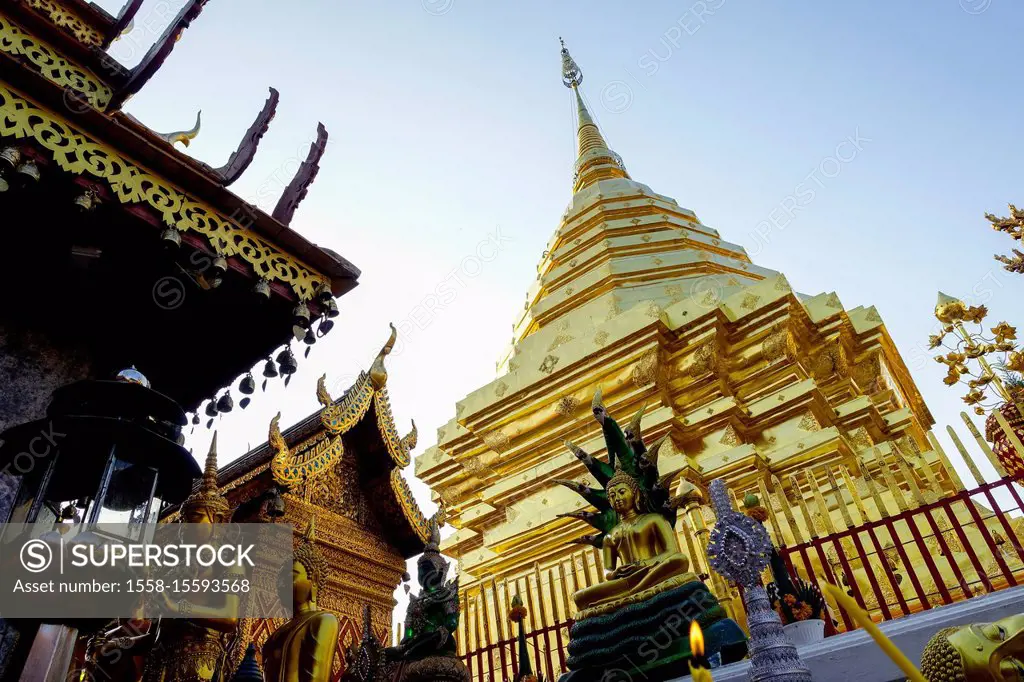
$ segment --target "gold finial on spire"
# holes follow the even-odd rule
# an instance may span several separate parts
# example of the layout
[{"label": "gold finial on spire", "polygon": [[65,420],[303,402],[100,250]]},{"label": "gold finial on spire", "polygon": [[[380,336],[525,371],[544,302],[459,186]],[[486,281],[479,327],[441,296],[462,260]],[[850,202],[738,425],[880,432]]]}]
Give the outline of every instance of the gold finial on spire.
[{"label": "gold finial on spire", "polygon": [[199,111],[197,117],[195,125],[191,130],[185,131],[179,131],[167,134],[158,134],[157,136],[172,146],[179,141],[185,147],[190,146],[190,141],[196,138],[200,132],[201,128],[201,111]]},{"label": "gold finial on spire", "polygon": [[375,390],[380,390],[385,386],[387,379],[387,372],[384,363],[384,358],[390,354],[397,340],[397,330],[393,324],[389,324],[391,330],[391,334],[388,340],[375,359],[371,367],[369,374]]},{"label": "gold finial on spire", "polygon": [[565,86],[573,90],[577,106],[577,135],[578,157],[575,164],[574,193],[600,180],[620,178],[629,178],[621,158],[609,148],[598,127],[585,105],[579,87],[582,82],[582,71],[571,56],[562,40],[562,79]]},{"label": "gold finial on spire", "polygon": [[581,70],[571,56],[565,45],[563,38],[558,37],[561,45],[562,67],[562,79],[565,86],[574,89],[578,88],[584,78]]}]

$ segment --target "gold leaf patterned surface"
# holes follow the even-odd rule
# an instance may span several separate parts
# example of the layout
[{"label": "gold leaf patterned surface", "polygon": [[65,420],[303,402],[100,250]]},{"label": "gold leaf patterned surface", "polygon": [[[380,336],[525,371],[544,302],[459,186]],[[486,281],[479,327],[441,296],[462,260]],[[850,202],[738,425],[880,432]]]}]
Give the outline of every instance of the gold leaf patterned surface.
[{"label": "gold leaf patterned surface", "polygon": [[0,85],[0,138],[28,139],[40,145],[50,153],[58,166],[65,171],[77,175],[87,175],[105,181],[121,204],[146,204],[159,215],[163,223],[180,231],[198,233],[208,242],[213,250],[226,258],[238,258],[248,264],[256,277],[286,284],[302,301],[312,298],[326,278],[248,230],[235,224],[208,205],[192,198],[170,183],[127,160],[114,150],[87,137],[58,116],[36,105],[4,85]]},{"label": "gold leaf patterned surface", "polygon": [[52,0],[28,0],[27,4],[49,19],[55,26],[68,30],[81,42],[86,45],[100,47],[103,42],[103,37],[100,32],[88,24],[79,16],[69,10],[61,4]]},{"label": "gold leaf patterned surface", "polygon": [[321,421],[326,429],[332,433],[339,434],[345,433],[355,426],[365,415],[373,401],[375,393],[368,374],[362,374],[357,381],[346,393],[341,400],[333,403],[321,411]]},{"label": "gold leaf patterned surface", "polygon": [[24,64],[29,65],[49,81],[63,88],[70,89],[97,110],[104,111],[112,98],[112,90],[97,77],[92,71],[65,58],[55,49],[43,41],[36,38],[0,13],[0,51],[18,59]]},{"label": "gold leaf patterned surface", "polygon": [[385,387],[377,391],[374,397],[378,428],[387,448],[389,454],[396,465],[400,468],[408,466],[411,460],[409,452],[394,423],[387,391]]},{"label": "gold leaf patterned surface", "polygon": [[429,522],[418,506],[407,483],[401,474],[400,469],[394,468],[391,473],[391,485],[401,505],[405,515],[421,540],[428,541],[430,533]]}]

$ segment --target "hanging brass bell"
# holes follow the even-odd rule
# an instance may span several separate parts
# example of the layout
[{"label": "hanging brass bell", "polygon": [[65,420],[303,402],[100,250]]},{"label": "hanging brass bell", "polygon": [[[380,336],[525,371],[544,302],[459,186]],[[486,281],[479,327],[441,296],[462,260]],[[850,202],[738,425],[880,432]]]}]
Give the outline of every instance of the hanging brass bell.
[{"label": "hanging brass bell", "polygon": [[288,348],[287,346],[279,355],[277,359],[280,369],[281,374],[288,376],[294,374],[297,369],[297,361],[289,346]]},{"label": "hanging brass bell", "polygon": [[239,391],[246,395],[250,395],[254,393],[255,389],[255,381],[250,371],[245,377],[243,377],[239,384]]},{"label": "hanging brass bell", "polygon": [[208,403],[205,410],[205,414],[210,417],[214,417],[218,414],[217,407],[215,401],[211,399]]},{"label": "hanging brass bell", "polygon": [[261,297],[267,299],[271,298],[271,290],[268,280],[260,278],[254,286],[254,292]]},{"label": "hanging brass bell", "polygon": [[15,147],[8,146],[0,150],[0,162],[13,170],[21,161],[21,153],[19,149]]},{"label": "hanging brass bell", "polygon": [[234,402],[228,390],[217,402],[217,411],[221,413],[228,413],[232,411],[234,406]]},{"label": "hanging brass bell", "polygon": [[337,304],[335,300],[331,297],[324,305],[325,315],[330,318],[336,318],[339,314],[339,309]]},{"label": "hanging brass bell", "polygon": [[163,230],[160,237],[162,245],[169,250],[175,250],[181,246],[181,236],[179,230],[169,227]]},{"label": "hanging brass bell", "polygon": [[267,504],[266,513],[269,518],[280,518],[284,516],[286,512],[286,505],[285,501],[281,495],[280,489],[275,486],[272,490]]},{"label": "hanging brass bell", "polygon": [[308,327],[310,323],[310,313],[309,309],[304,302],[300,302],[293,311],[293,325],[304,329]]},{"label": "hanging brass bell", "polygon": [[210,286],[214,288],[219,287],[223,281],[223,277],[226,272],[228,267],[227,261],[223,256],[219,255],[213,260],[211,268],[212,273],[208,280]]},{"label": "hanging brass bell", "polygon": [[335,323],[331,319],[323,318],[320,322],[318,326],[317,332],[318,336],[322,337],[329,333],[333,327]]},{"label": "hanging brass bell", "polygon": [[38,182],[41,178],[41,173],[37,164],[31,159],[27,159],[16,167],[16,172],[25,182]]},{"label": "hanging brass bell", "polygon": [[88,189],[75,197],[73,201],[74,205],[82,212],[90,212],[96,208],[99,204],[99,202],[96,191],[92,189]]},{"label": "hanging brass bell", "polygon": [[275,378],[278,376],[278,372],[274,362],[272,359],[268,358],[267,362],[265,364],[263,372],[263,376],[266,378]]}]

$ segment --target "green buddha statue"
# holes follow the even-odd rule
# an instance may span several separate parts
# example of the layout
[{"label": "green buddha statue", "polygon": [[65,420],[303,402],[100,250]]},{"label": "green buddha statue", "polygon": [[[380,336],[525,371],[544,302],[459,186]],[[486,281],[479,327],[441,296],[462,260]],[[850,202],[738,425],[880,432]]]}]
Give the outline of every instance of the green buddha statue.
[{"label": "green buddha statue", "polygon": [[316,598],[321,583],[330,567],[315,545],[315,518],[311,518],[303,539],[294,554],[294,563],[283,568],[280,578],[280,589],[291,588],[295,616],[273,632],[264,644],[262,650],[266,682],[329,682],[332,678],[335,653],[338,641],[340,625],[336,614],[317,607]]},{"label": "green buddha statue", "polygon": [[601,426],[608,452],[607,460],[598,459],[571,443],[567,445],[602,487],[593,489],[572,480],[557,481],[578,493],[595,509],[559,515],[584,521],[599,531],[575,540],[601,549],[606,580],[577,591],[573,596],[577,609],[570,632],[567,665],[571,672],[562,678],[563,682],[597,679],[610,670],[631,666],[640,679],[665,679],[688,671],[690,623],[697,621],[705,635],[707,656],[722,653],[723,664],[742,658],[746,652],[746,637],[737,624],[726,617],[725,611],[697,575],[689,571],[690,559],[682,552],[674,529],[678,508],[701,494],[691,485],[683,494],[672,497],[668,490],[674,475],[660,476],[657,457],[665,438],[648,449],[641,438],[642,409],[624,431],[606,411],[598,390],[591,407]]},{"label": "green buddha statue", "polygon": [[1009,617],[992,623],[976,624],[945,628],[932,637],[926,646],[921,659],[921,672],[929,682],[1024,682],[1024,614]]},{"label": "green buddha statue", "polygon": [[458,657],[455,636],[459,620],[458,578],[447,580],[449,564],[439,552],[440,536],[438,519],[436,515],[430,521],[430,539],[418,561],[418,579],[421,589],[420,594],[411,596],[406,616],[406,632],[400,644],[384,651],[386,661],[391,664],[395,680],[403,682],[470,682],[469,671]]}]

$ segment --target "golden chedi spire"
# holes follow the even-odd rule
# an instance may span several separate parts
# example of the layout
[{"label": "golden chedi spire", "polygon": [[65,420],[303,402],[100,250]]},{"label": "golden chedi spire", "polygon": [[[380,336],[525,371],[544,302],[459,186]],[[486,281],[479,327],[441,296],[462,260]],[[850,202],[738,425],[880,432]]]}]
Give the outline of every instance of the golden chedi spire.
[{"label": "golden chedi spire", "polygon": [[217,434],[215,430],[206,460],[204,470],[199,489],[188,498],[182,505],[182,517],[187,522],[196,522],[200,520],[208,520],[212,522],[225,522],[230,514],[230,506],[226,498],[219,493],[218,486],[217,443]]},{"label": "golden chedi spire", "polygon": [[576,99],[578,128],[577,133],[578,156],[575,166],[574,193],[600,180],[620,178],[629,178],[620,156],[609,148],[585,104],[579,89],[583,78],[582,72],[565,47],[564,42],[560,37],[562,61],[562,79],[564,84],[573,91]]}]

